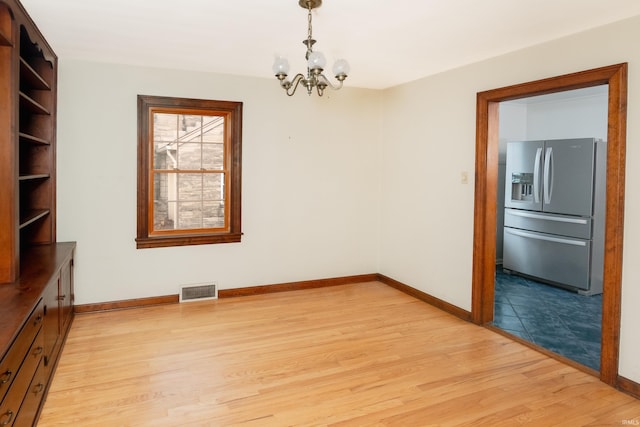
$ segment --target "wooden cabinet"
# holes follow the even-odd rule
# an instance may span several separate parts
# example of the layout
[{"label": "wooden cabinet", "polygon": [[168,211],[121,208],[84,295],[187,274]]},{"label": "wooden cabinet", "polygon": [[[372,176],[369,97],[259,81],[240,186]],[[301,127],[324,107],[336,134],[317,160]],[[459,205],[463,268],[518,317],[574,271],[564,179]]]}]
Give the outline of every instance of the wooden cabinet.
[{"label": "wooden cabinet", "polygon": [[61,349],[63,339],[69,329],[73,315],[73,258],[69,262],[65,262],[61,267],[60,272],[50,280],[43,293],[44,315],[45,320],[44,325],[44,364],[47,377],[51,375],[55,366],[56,357],[59,353]]},{"label": "wooden cabinet", "polygon": [[37,244],[50,244],[55,242],[55,152],[57,67],[57,57],[41,34],[18,0],[0,0],[0,126],[0,284],[12,283],[18,278],[22,256],[24,249]]},{"label": "wooden cabinet", "polygon": [[18,0],[0,0],[0,426],[30,426],[35,425],[73,317],[73,262],[75,243],[56,243],[55,178],[57,57]]},{"label": "wooden cabinet", "polygon": [[60,346],[59,337],[60,339],[60,313],[58,295],[59,297],[59,289],[57,281],[57,277],[53,277],[45,288],[43,294],[44,315],[46,319],[43,332],[44,336],[45,360],[44,360],[46,367],[50,366],[50,362],[56,349]]},{"label": "wooden cabinet", "polygon": [[59,306],[59,318],[60,332],[68,329],[73,316],[73,305],[74,301],[73,286],[73,260],[71,263],[67,263],[61,270],[59,281],[58,280],[59,286],[58,298]]},{"label": "wooden cabinet", "polygon": [[73,283],[73,262],[75,242],[34,246],[23,253],[31,262],[23,263],[19,280],[10,285],[0,286],[0,409],[0,426],[30,426],[35,424],[41,408],[72,321]]},{"label": "wooden cabinet", "polygon": [[33,310],[17,336],[13,344],[6,353],[0,364],[0,400],[2,404],[0,408],[0,426],[9,419],[15,418],[12,414],[17,414],[24,393],[35,372],[34,364],[37,352],[43,353],[44,348],[41,330],[43,322],[43,308],[41,300]]},{"label": "wooden cabinet", "polygon": [[30,385],[41,362],[44,350],[42,327],[44,317],[41,299],[34,309],[12,345],[6,354],[7,364],[3,362],[2,371],[3,377],[2,392],[4,396],[0,405],[0,426],[12,426],[18,417],[23,400],[29,389]]}]

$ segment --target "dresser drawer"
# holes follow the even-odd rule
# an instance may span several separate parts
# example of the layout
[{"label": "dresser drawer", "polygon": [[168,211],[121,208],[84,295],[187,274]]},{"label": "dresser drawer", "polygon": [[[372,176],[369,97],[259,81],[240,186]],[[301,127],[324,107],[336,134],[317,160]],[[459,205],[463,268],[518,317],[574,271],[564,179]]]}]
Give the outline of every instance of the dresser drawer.
[{"label": "dresser drawer", "polygon": [[24,356],[24,360],[11,385],[0,405],[0,426],[7,427],[13,426],[20,408],[38,367],[43,357],[44,349],[44,341],[42,332],[39,331],[28,350],[27,354]]},{"label": "dresser drawer", "polygon": [[[22,328],[14,342],[0,363],[0,401],[2,401],[7,393],[17,375],[20,368],[36,336],[40,330],[43,322],[43,307],[42,300],[40,300]],[[0,424],[3,422],[0,417]]]},{"label": "dresser drawer", "polygon": [[20,411],[15,420],[13,427],[31,427],[38,411],[46,386],[46,374],[44,364],[44,358],[41,358],[34,376],[28,388],[27,393],[20,407]]}]

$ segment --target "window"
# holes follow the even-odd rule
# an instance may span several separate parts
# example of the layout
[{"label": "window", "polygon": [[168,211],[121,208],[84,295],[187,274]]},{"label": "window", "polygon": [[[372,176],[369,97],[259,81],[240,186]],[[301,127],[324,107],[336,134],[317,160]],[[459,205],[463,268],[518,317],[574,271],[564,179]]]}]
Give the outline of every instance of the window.
[{"label": "window", "polygon": [[241,240],[241,151],[242,103],[236,102],[160,97],[138,95],[138,167],[137,248],[143,248],[236,242]]}]

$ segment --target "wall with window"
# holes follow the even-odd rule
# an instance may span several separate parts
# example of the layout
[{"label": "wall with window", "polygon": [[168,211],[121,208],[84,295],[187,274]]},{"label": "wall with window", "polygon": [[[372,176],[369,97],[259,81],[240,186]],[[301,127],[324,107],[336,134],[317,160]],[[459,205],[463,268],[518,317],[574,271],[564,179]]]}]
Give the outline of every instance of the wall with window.
[{"label": "wall with window", "polygon": [[640,54],[636,42],[640,37],[640,16],[630,19],[439,74],[385,91],[381,146],[381,157],[386,164],[394,165],[394,172],[381,181],[381,211],[380,272],[465,309],[471,310],[474,182],[462,183],[462,171],[472,178],[475,162],[476,93],[482,91],[573,72],[624,62],[629,62],[626,188],[621,332],[620,375],[640,383],[640,345],[634,325],[640,324],[640,264],[634,260],[640,259],[640,225],[633,219],[640,217],[640,195],[633,190],[640,185],[640,88]]},{"label": "wall with window", "polygon": [[[302,93],[287,97],[274,78],[260,79],[97,63],[61,60],[59,77],[58,168],[58,239],[77,241],[76,286],[76,304],[83,304],[177,294],[179,285],[216,281],[221,289],[346,276],[376,272],[379,196],[377,174],[381,92],[377,91],[347,88],[320,98]],[[136,250],[137,94],[233,101],[243,101],[242,229],[244,233],[241,243],[233,243]]]}]

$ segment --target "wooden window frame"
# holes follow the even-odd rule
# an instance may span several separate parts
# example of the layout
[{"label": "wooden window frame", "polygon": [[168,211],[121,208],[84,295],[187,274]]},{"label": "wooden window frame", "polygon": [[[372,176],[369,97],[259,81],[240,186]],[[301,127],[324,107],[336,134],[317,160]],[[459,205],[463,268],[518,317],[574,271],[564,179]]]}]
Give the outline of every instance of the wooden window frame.
[{"label": "wooden window frame", "polygon": [[[136,245],[138,249],[147,248],[207,244],[240,242],[242,234],[241,229],[241,151],[242,129],[242,102],[237,102],[138,95],[138,140],[137,213],[137,232]],[[225,200],[225,228],[220,230],[200,229],[175,230],[160,232],[153,232],[153,164],[153,112],[170,113],[174,114],[219,115],[225,116],[225,132],[227,140],[225,144],[225,191],[228,200]]]}]

